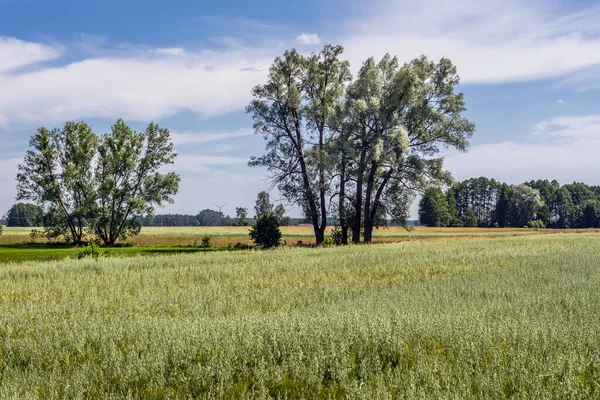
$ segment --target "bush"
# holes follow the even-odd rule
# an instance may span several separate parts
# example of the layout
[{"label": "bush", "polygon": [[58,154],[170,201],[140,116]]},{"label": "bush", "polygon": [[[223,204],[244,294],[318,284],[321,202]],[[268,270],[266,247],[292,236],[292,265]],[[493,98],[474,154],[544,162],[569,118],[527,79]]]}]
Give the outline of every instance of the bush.
[{"label": "bush", "polygon": [[258,245],[264,248],[269,248],[279,246],[282,234],[279,228],[279,223],[277,217],[271,214],[266,214],[261,216],[260,216],[250,230],[249,235],[256,245]]},{"label": "bush", "polygon": [[35,240],[41,236],[42,236],[42,234],[39,230],[35,229],[34,229],[30,232],[29,237],[31,241],[31,242],[35,242]]},{"label": "bush", "polygon": [[[338,245],[336,246],[342,245],[342,232],[341,227],[337,226],[335,226],[331,232],[328,238],[325,238],[325,242],[327,242],[329,238],[331,240],[331,244],[333,244]],[[329,243],[324,243],[327,244]]]},{"label": "bush", "polygon": [[493,227],[495,228],[499,228],[499,223],[498,222],[494,222]]},{"label": "bush", "polygon": [[3,231],[3,225],[0,221],[0,235],[2,235]]},{"label": "bush", "polygon": [[96,244],[93,243],[79,250],[78,255],[78,259],[82,259],[87,257],[91,257],[97,260],[99,257],[101,253],[101,251],[100,247]]},{"label": "bush", "polygon": [[331,236],[326,236],[323,241],[322,244],[322,245],[327,246],[334,246],[332,245],[336,244],[334,240]]},{"label": "bush", "polygon": [[200,248],[209,248],[213,246],[213,240],[212,236],[208,235],[204,235],[201,240]]}]

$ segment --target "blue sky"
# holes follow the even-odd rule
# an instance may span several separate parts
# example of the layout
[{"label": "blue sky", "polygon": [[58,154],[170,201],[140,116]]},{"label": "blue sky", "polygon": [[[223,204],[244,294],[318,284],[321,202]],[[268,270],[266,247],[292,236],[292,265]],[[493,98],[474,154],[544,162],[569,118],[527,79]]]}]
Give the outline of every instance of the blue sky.
[{"label": "blue sky", "polygon": [[175,203],[158,212],[192,213],[227,202],[224,211],[233,214],[235,206],[252,207],[257,192],[268,187],[263,170],[246,167],[248,156],[262,154],[263,138],[252,134],[251,119],[242,111],[250,99],[250,88],[264,81],[270,62],[286,49],[294,47],[303,52],[318,51],[324,43],[343,44],[354,72],[367,57],[392,53],[404,62],[423,54],[433,59],[448,57],[457,65],[470,118],[478,125],[468,153],[446,152],[446,165],[459,180],[482,175],[513,183],[539,178],[600,184],[600,24],[600,5],[596,2],[501,0],[477,1],[318,1],[288,2],[206,1],[20,0],[0,0],[0,215],[14,203],[16,169],[27,148],[28,139],[38,126],[59,126],[68,120],[86,120],[99,133],[105,132],[118,116],[139,130],[152,120],[171,129],[179,156],[174,168],[182,177],[181,189]]}]

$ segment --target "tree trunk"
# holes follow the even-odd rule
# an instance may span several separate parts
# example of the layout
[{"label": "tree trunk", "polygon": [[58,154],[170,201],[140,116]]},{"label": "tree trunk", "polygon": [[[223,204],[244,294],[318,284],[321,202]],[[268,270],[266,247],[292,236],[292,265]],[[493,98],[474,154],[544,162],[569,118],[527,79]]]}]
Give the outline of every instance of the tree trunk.
[{"label": "tree trunk", "polygon": [[363,149],[361,153],[357,174],[356,178],[357,180],[356,198],[355,205],[355,214],[352,222],[352,243],[360,243],[361,223],[362,218],[363,182],[363,176],[365,169],[366,151],[366,147],[363,143]]},{"label": "tree trunk", "polygon": [[339,215],[339,222],[341,230],[341,244],[348,244],[348,227],[346,219],[345,200],[345,181],[346,177],[345,172],[345,157],[342,157],[342,166],[340,170],[340,180],[339,199],[338,203]]},{"label": "tree trunk", "polygon": [[373,161],[368,175],[366,191],[365,196],[364,219],[364,243],[370,243],[372,238],[373,220],[371,217],[371,205],[372,195],[374,187],[375,181],[375,175],[378,167],[377,163]]},{"label": "tree trunk", "polygon": [[[365,206],[365,218],[364,239],[365,243],[372,243],[372,234],[375,223],[376,218],[378,209],[380,205],[381,197],[386,186],[393,172],[392,168],[385,173],[381,183],[377,189],[373,203],[373,204],[370,210]],[[377,167],[371,171],[374,177],[374,171],[376,171]],[[372,194],[373,186],[370,189]],[[370,180],[371,176],[370,174],[369,178]],[[370,202],[370,197],[368,199]]]}]

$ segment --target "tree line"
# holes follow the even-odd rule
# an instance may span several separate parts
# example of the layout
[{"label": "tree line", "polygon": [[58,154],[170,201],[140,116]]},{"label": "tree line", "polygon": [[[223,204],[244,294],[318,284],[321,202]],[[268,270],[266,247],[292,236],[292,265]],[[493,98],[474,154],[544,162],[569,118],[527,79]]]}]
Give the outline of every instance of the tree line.
[{"label": "tree line", "polygon": [[271,182],[288,202],[301,207],[307,220],[312,224],[317,244],[323,243],[328,216],[335,215],[339,221],[341,243],[356,242],[371,242],[373,229],[382,221],[405,222],[415,191],[430,185],[450,184],[452,175],[443,169],[442,158],[437,156],[442,147],[450,147],[464,151],[476,126],[462,115],[466,109],[462,93],[455,92],[459,79],[455,66],[445,57],[436,63],[423,56],[401,66],[396,57],[387,55],[378,61],[371,57],[363,63],[355,79],[351,76],[349,62],[340,60],[344,47],[327,45],[318,53],[305,56],[293,50],[287,51],[272,64],[267,82],[252,89],[253,99],[246,110],[253,118],[255,131],[266,139],[266,150],[263,155],[251,158],[248,165],[267,168]]},{"label": "tree line", "polygon": [[444,192],[439,186],[426,189],[419,203],[419,221],[422,225],[433,226],[504,227],[519,227],[578,228],[600,228],[600,187],[575,182],[570,184],[561,185],[555,180],[534,180],[518,185],[510,185],[483,177],[478,177],[455,183]]}]

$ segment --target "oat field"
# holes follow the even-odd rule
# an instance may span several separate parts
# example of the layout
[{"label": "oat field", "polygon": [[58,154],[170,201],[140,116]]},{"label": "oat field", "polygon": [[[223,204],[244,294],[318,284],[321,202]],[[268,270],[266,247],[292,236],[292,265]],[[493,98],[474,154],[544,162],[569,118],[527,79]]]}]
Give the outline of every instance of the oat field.
[{"label": "oat field", "polygon": [[169,256],[93,259],[11,263],[0,266],[0,398],[405,398],[599,398],[600,387],[600,235],[593,233],[565,233],[550,235],[526,235],[464,240],[422,241],[337,248],[289,248],[270,251],[217,252]]}]

